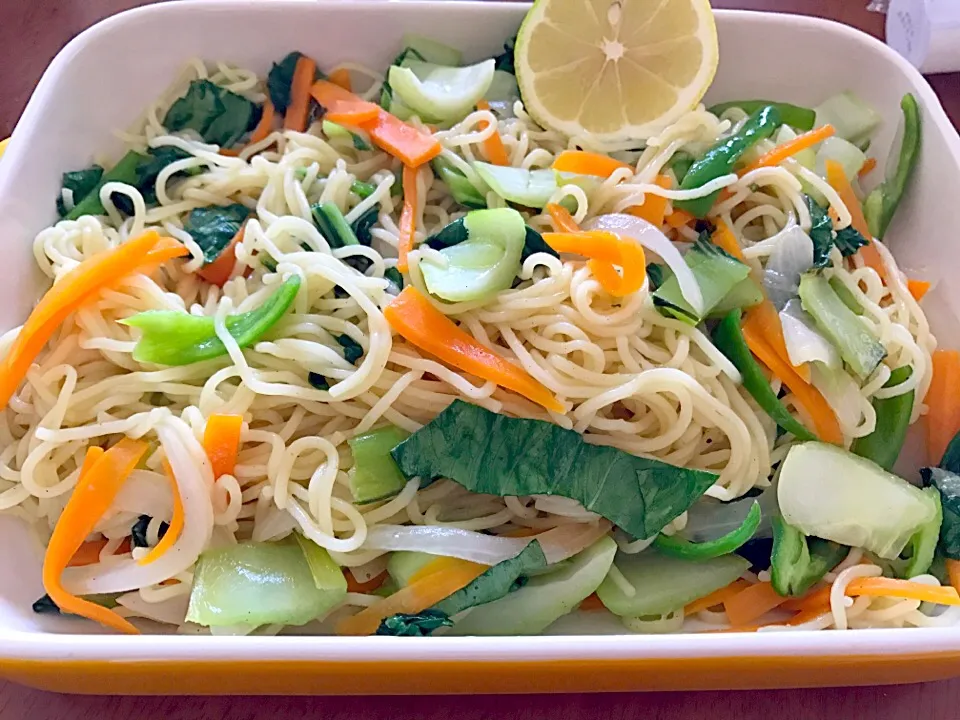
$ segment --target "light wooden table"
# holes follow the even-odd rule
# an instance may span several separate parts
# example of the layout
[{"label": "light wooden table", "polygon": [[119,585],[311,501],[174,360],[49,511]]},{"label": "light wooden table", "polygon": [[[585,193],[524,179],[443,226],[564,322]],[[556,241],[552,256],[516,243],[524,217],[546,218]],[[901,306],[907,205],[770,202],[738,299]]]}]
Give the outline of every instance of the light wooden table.
[{"label": "light wooden table", "polygon": [[[614,720],[640,718],[647,720],[778,720],[842,718],[846,720],[911,720],[918,717],[930,720],[951,720],[960,717],[960,679],[948,682],[898,687],[754,692],[656,693],[629,695],[595,695],[445,698],[225,698],[69,697],[40,692],[0,681],[0,720],[105,720],[215,718],[234,720],[263,720],[292,717],[331,720],[449,720],[475,720],[498,717],[519,720]],[[10,133],[42,71],[59,49],[78,32],[99,19],[131,7],[146,4],[150,0],[0,0],[0,44],[5,58],[0,70],[0,139]],[[880,37],[883,17],[865,11],[866,0],[712,0],[715,7],[794,12],[829,17],[859,27]],[[955,124],[960,125],[960,75],[943,75],[931,80]]]}]

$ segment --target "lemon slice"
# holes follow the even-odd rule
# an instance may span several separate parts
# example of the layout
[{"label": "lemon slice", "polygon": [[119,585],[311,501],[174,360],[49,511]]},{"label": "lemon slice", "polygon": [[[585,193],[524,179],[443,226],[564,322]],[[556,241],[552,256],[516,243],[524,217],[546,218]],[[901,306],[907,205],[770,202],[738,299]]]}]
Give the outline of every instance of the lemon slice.
[{"label": "lemon slice", "polygon": [[696,106],[712,82],[718,63],[718,44],[713,14],[708,0],[537,0],[522,24],[515,46],[515,63],[521,95],[528,113],[540,124],[600,148],[620,146],[652,136]]}]

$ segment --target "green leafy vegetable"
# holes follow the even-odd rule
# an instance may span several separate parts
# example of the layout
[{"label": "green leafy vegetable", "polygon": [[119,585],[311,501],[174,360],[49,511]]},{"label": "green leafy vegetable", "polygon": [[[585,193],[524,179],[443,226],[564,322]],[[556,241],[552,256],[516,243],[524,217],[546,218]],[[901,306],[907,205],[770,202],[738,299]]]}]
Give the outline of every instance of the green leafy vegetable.
[{"label": "green leafy vegetable", "polygon": [[446,184],[455,201],[464,206],[473,209],[481,209],[487,207],[486,198],[460,171],[441,157],[432,160],[432,166],[437,177]]},{"label": "green leafy vegetable", "polygon": [[936,504],[937,512],[933,517],[912,536],[905,549],[893,563],[898,576],[907,579],[926,573],[929,569],[934,559],[938,545],[944,517],[939,491],[929,487],[928,491]]},{"label": "green leafy vegetable", "polygon": [[811,228],[808,234],[813,243],[813,268],[825,268],[830,262],[830,253],[834,245],[833,230],[833,223],[827,212],[809,195],[804,195],[804,200],[811,216]]},{"label": "green leafy vegetable", "polygon": [[668,270],[662,265],[654,263],[651,263],[646,266],[646,272],[649,282],[651,291],[658,289],[662,284],[664,280],[665,274]]},{"label": "green leafy vegetable", "polygon": [[333,560],[327,550],[296,531],[293,535],[307,563],[317,589],[335,596],[343,597],[347,591],[347,582],[342,570]]},{"label": "green leafy vegetable", "polygon": [[[915,390],[887,398],[876,398],[871,401],[876,414],[876,423],[874,431],[866,436],[855,439],[851,447],[851,452],[873,461],[888,471],[892,469],[899,455],[904,443],[909,425],[915,398]],[[894,369],[884,387],[895,387],[909,378],[913,372],[910,365]]]},{"label": "green leafy vegetable", "polygon": [[523,250],[520,260],[525,261],[531,255],[535,253],[546,253],[555,257],[559,257],[559,254],[544,241],[540,233],[527,225]]},{"label": "green leafy vegetable", "polygon": [[801,440],[812,440],[816,437],[796,419],[792,416],[773,391],[763,371],[752,355],[741,332],[741,310],[733,310],[717,326],[713,333],[714,344],[737,368],[742,375],[744,388],[748,391],[761,408],[782,428]]},{"label": "green leafy vegetable", "polygon": [[[136,168],[137,179],[136,184],[144,198],[147,205],[156,204],[156,182],[161,171],[168,165],[176,161],[194,157],[193,155],[175,146],[161,146],[156,148],[151,148],[146,157]],[[178,173],[173,177],[199,174],[204,170],[200,167],[194,167]],[[132,209],[126,214],[132,214]]]},{"label": "green leafy vegetable", "polygon": [[391,281],[397,288],[402,290],[404,286],[404,282],[401,272],[395,267],[390,267],[385,270],[384,277]]},{"label": "green leafy vegetable", "polygon": [[848,257],[855,254],[861,247],[868,245],[871,242],[861,234],[857,229],[850,225],[835,232],[835,238],[834,243],[844,257]]},{"label": "green leafy vegetable", "polygon": [[173,103],[164,118],[163,124],[166,129],[172,132],[187,130],[195,131],[206,142],[228,147],[235,143],[255,125],[258,119],[257,107],[250,101],[205,79],[192,81],[186,94]]},{"label": "green leafy vegetable", "polygon": [[357,194],[361,199],[365,199],[371,196],[376,191],[377,186],[371,183],[355,180],[351,185],[351,192]]},{"label": "green leafy vegetable", "polygon": [[960,560],[960,476],[952,471],[941,468],[925,468],[920,471],[924,486],[928,488],[935,488],[939,495],[942,514],[942,520],[939,533],[939,548],[945,557],[956,560]]},{"label": "green leafy vegetable", "polygon": [[290,102],[290,94],[293,77],[297,63],[302,53],[295,51],[288,54],[278,63],[273,64],[267,78],[267,87],[271,102],[278,113],[284,114]]},{"label": "green leafy vegetable", "polygon": [[807,131],[813,129],[816,118],[815,110],[787,103],[769,101],[765,100],[738,100],[717,104],[712,106],[707,110],[718,117],[727,110],[731,108],[739,108],[749,115],[765,107],[772,106],[777,109],[784,124],[802,131]]},{"label": "green leafy vegetable", "polygon": [[380,205],[375,204],[358,217],[350,226],[354,235],[362,245],[369,246],[372,241],[372,229],[379,219]]},{"label": "green leafy vegetable", "polygon": [[94,187],[81,199],[75,197],[75,204],[73,209],[66,214],[65,219],[74,220],[85,215],[102,215],[105,211],[100,199],[100,189],[109,182],[118,182],[133,185],[137,185],[137,167],[148,158],[131,150],[112,168],[103,174]]},{"label": "green leafy vegetable", "polygon": [[519,580],[547,566],[547,561],[538,542],[534,539],[515,557],[505,560],[488,569],[469,584],[436,605],[435,608],[449,616],[453,616],[469,608],[495,601],[507,595]]},{"label": "green leafy vegetable", "polygon": [[350,489],[355,502],[361,504],[373,502],[394,496],[402,490],[407,482],[390,453],[393,448],[410,436],[408,432],[392,425],[388,425],[369,432],[358,435],[347,440],[353,455],[354,465],[348,475]]},{"label": "green leafy vegetable", "polygon": [[359,244],[359,240],[337,205],[331,202],[324,202],[312,205],[311,212],[315,224],[330,246],[334,249]]},{"label": "green leafy vegetable", "polygon": [[495,57],[495,65],[496,69],[516,75],[514,60],[515,45],[516,41],[516,35],[504,44],[503,52]]},{"label": "green leafy vegetable", "polygon": [[247,207],[237,202],[226,207],[212,206],[192,209],[182,225],[203,251],[205,264],[216,260],[238,232],[251,212]]},{"label": "green leafy vegetable", "polygon": [[416,614],[396,614],[383,620],[376,631],[375,635],[416,637],[427,636],[440,627],[448,627],[454,624],[445,613],[432,609],[428,609]]},{"label": "green leafy vegetable", "polygon": [[587,444],[578,433],[544,421],[510,418],[457,399],[429,423],[393,449],[392,454],[406,478],[419,477],[425,483],[440,477],[449,478],[473,492],[504,496],[521,496],[535,494],[557,495],[577,500],[587,509],[599,514],[636,537],[651,537],[686,509],[716,481],[716,475],[704,471],[677,467],[653,459],[637,457],[611,447]]},{"label": "green leafy vegetable", "polygon": [[960,474],[960,433],[958,433],[950,441],[939,464],[939,467],[955,474]]},{"label": "green leafy vegetable", "polygon": [[344,356],[347,361],[355,365],[357,361],[361,358],[364,352],[362,345],[346,334],[342,334],[336,337],[338,342],[344,350]]},{"label": "green leafy vegetable", "polygon": [[[119,321],[123,324],[141,329],[142,335],[133,351],[133,357],[136,361],[172,366],[179,366],[219,357],[227,353],[226,348],[216,335],[213,317],[192,315],[186,312],[170,311],[146,311]],[[292,275],[259,307],[245,313],[227,316],[225,322],[227,330],[241,348],[247,347],[261,338],[286,312],[295,299],[302,281],[298,275]]]},{"label": "green leafy vegetable", "polygon": [[[74,206],[82,200],[98,185],[104,173],[104,169],[97,164],[85,169],[63,173],[61,182],[62,190],[69,190],[72,194]],[[56,201],[58,213],[61,218],[67,216],[68,211],[63,202],[62,191]]]},{"label": "green leafy vegetable", "polygon": [[658,535],[655,539],[653,545],[663,554],[690,560],[703,560],[718,557],[732,553],[752,538],[760,524],[761,512],[759,504],[754,502],[741,526],[721,537],[713,540],[697,543],[675,536]]},{"label": "green leafy vegetable", "polygon": [[836,276],[829,279],[830,285],[834,290],[841,301],[845,305],[856,315],[861,316],[865,313],[852,291]]},{"label": "green leafy vegetable", "polygon": [[330,387],[328,380],[323,375],[311,371],[308,375],[308,381],[311,386],[319,390],[329,391]]},{"label": "green leafy vegetable", "polygon": [[774,535],[771,559],[771,583],[777,593],[784,596],[801,596],[822,579],[825,574],[842,561],[848,552],[848,548],[833,542],[816,538],[806,538],[802,532],[779,518],[774,518],[772,522]]},{"label": "green leafy vegetable", "polygon": [[[153,518],[148,515],[140,515],[138,519],[131,528],[131,543],[134,548],[145,548],[151,546],[147,539],[147,533],[149,525]],[[168,522],[161,522],[158,531],[158,541],[163,538],[169,528]]]}]

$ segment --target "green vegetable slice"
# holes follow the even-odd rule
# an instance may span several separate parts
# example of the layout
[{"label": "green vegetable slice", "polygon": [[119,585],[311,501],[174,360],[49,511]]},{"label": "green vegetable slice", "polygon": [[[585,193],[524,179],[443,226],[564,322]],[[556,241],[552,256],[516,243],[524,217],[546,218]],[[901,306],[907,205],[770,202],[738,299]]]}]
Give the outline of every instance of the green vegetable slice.
[{"label": "green vegetable slice", "polygon": [[886,356],[887,352],[883,345],[873,336],[867,327],[844,303],[836,293],[826,278],[819,275],[810,273],[802,275],[799,286],[799,294],[803,309],[811,315],[820,330],[838,350],[842,358],[860,378],[866,378],[873,372]]},{"label": "green vegetable slice", "polygon": [[65,219],[70,220],[75,220],[84,215],[101,215],[105,212],[100,197],[100,191],[104,185],[110,182],[118,182],[133,185],[137,185],[137,167],[148,157],[131,150],[112,168],[101,176],[98,183],[81,199],[75,198],[74,208],[66,214]]},{"label": "green vegetable slice", "polygon": [[[63,173],[61,180],[61,186],[63,190],[69,190],[72,194],[74,206],[83,200],[92,190],[98,186],[105,170],[97,164],[85,169]],[[63,218],[67,216],[69,212],[63,202],[63,195],[61,191],[56,200],[57,208],[59,217]]]},{"label": "green vegetable slice", "polygon": [[801,596],[822,579],[825,574],[842,561],[848,552],[848,548],[833,542],[816,538],[806,538],[802,532],[786,523],[780,517],[772,520],[774,538],[771,559],[771,584],[777,593],[784,596]]},{"label": "green vegetable slice", "polygon": [[390,554],[387,563],[387,571],[390,577],[400,589],[410,584],[411,578],[428,564],[438,559],[439,556],[421,552],[409,551],[395,551]]},{"label": "green vegetable slice", "polygon": [[831,97],[815,108],[817,127],[829,124],[833,125],[836,131],[836,136],[846,140],[858,146],[869,141],[872,134],[879,126],[882,120],[881,116],[870,106],[852,92],[848,91]]},{"label": "green vegetable slice", "polygon": [[475,65],[464,67],[452,67],[417,61],[413,61],[402,66],[392,66],[389,71],[389,83],[394,94],[408,107],[423,118],[429,118],[446,121],[458,120],[471,112],[477,102],[483,98],[493,79],[495,64],[493,60],[487,60]]},{"label": "green vegetable slice", "polygon": [[557,188],[557,173],[551,169],[530,170],[521,168],[499,166],[477,161],[472,164],[482,180],[501,198],[528,207],[543,208]]},{"label": "green vegetable slice", "polygon": [[418,58],[423,61],[440,65],[459,66],[462,61],[462,51],[439,42],[431,38],[411,33],[402,35],[402,45],[408,51],[414,52]]},{"label": "green vegetable slice", "polygon": [[784,406],[773,391],[759,364],[754,359],[741,332],[741,310],[733,310],[717,326],[713,333],[714,344],[734,365],[741,373],[744,387],[764,411],[783,429],[801,440],[813,440],[817,437],[804,427]]},{"label": "green vegetable slice", "polygon": [[200,247],[203,252],[205,264],[214,262],[230,243],[250,214],[250,210],[242,204],[235,203],[225,207],[213,206],[192,209],[184,221],[183,227]]},{"label": "green vegetable slice", "polygon": [[277,113],[284,114],[290,102],[290,94],[293,77],[297,63],[302,54],[297,51],[290,52],[278,63],[273,64],[267,78],[267,88],[272,103]]},{"label": "green vegetable slice", "polygon": [[932,499],[936,506],[937,511],[935,516],[912,536],[907,545],[906,552],[902,552],[900,557],[893,563],[899,577],[909,579],[928,572],[934,560],[943,523],[944,517],[939,490],[929,486],[924,490]]},{"label": "green vegetable slice", "polygon": [[946,558],[960,560],[960,476],[953,471],[940,468],[923,468],[921,472],[921,478],[925,487],[929,489],[934,488],[939,495],[942,517],[939,533],[938,549]]},{"label": "green vegetable slice", "polygon": [[373,502],[394,496],[403,489],[407,481],[402,474],[390,454],[391,449],[409,437],[409,433],[397,427],[390,425],[353,437],[347,441],[353,454],[354,466],[349,473],[349,486],[355,502],[362,504]]},{"label": "green vegetable slice", "polygon": [[[871,401],[876,414],[876,425],[874,431],[866,436],[855,439],[851,447],[851,452],[874,462],[886,470],[891,470],[897,459],[903,446],[909,426],[915,398],[915,391],[912,390],[890,398],[876,398]],[[885,384],[885,388],[897,386],[909,378],[913,371],[909,365],[894,370]]]},{"label": "green vegetable slice", "polygon": [[186,94],[173,103],[164,117],[163,124],[168,131],[173,132],[191,130],[200,135],[206,142],[228,147],[235,143],[254,126],[259,118],[258,108],[250,101],[243,97],[219,86],[206,79],[192,81]]},{"label": "green vegetable slice", "polygon": [[411,637],[420,637],[427,636],[440,627],[448,627],[454,624],[445,613],[432,609],[428,609],[416,614],[396,614],[384,619],[376,631],[376,635]]},{"label": "green vegetable slice", "polygon": [[331,202],[317,203],[311,207],[311,213],[315,224],[332,249],[361,244],[353,230],[336,204]]},{"label": "green vegetable slice", "polygon": [[716,480],[714,473],[673,466],[654,459],[637,457],[611,447],[587,444],[579,434],[545,421],[510,418],[458,399],[420,430],[393,449],[392,454],[406,478],[419,477],[425,483],[444,476],[474,492],[499,496],[556,495],[575,499],[587,509],[600,514],[635,537],[652,537],[699,498]]},{"label": "green vegetable slice", "polygon": [[727,110],[733,108],[739,108],[749,115],[754,113],[766,107],[775,107],[779,114],[784,124],[801,131],[807,131],[813,129],[816,118],[816,112],[812,109],[787,103],[762,100],[736,100],[722,103],[711,106],[708,111],[718,117]]},{"label": "green vegetable slice", "polygon": [[333,596],[342,598],[347,593],[347,582],[342,570],[332,559],[328,551],[311,540],[297,532],[293,535],[306,561],[317,589]]},{"label": "green vegetable slice", "polygon": [[467,178],[452,166],[438,159],[433,161],[433,167],[440,180],[446,184],[455,201],[468,208],[477,209],[485,208],[487,204],[484,197]]},{"label": "green vegetable slice", "polygon": [[689,560],[706,560],[730,554],[752,538],[760,524],[761,518],[761,511],[758,503],[754,502],[741,526],[721,537],[714,540],[697,543],[689,541],[677,536],[668,536],[661,534],[656,537],[653,544],[656,549],[666,555]]},{"label": "green vegetable slice", "polygon": [[[133,357],[136,361],[172,366],[179,366],[219,357],[227,353],[226,348],[216,335],[213,316],[195,316],[185,312],[171,311],[146,311],[119,321],[123,324],[141,329],[142,335],[133,351]],[[247,347],[261,338],[287,311],[295,299],[302,281],[298,275],[293,275],[277,288],[271,296],[258,308],[245,313],[227,316],[225,322],[227,330],[241,348]]]}]

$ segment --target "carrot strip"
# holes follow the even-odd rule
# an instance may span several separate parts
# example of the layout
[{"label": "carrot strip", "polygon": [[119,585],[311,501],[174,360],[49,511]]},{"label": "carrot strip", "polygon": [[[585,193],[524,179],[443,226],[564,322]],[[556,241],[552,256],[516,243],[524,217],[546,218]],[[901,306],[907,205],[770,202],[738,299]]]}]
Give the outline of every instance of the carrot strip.
[{"label": "carrot strip", "polygon": [[876,158],[870,157],[865,160],[861,168],[858,172],[858,177],[863,178],[871,172],[876,168],[878,164]]},{"label": "carrot strip", "polygon": [[215,480],[225,474],[233,474],[239,449],[243,420],[240,414],[213,414],[208,419],[204,431],[203,446],[212,466]]},{"label": "carrot strip", "polygon": [[[647,193],[643,203],[639,205],[627,208],[626,212],[636,217],[646,220],[656,227],[660,227],[664,224],[668,199],[662,196]],[[671,180],[668,176],[660,175],[655,179],[655,184],[664,189],[668,189],[673,185]]]},{"label": "carrot strip", "polygon": [[594,612],[595,611],[605,610],[606,607],[595,592],[582,601],[579,606],[580,611]]},{"label": "carrot strip", "polygon": [[146,565],[160,558],[173,547],[182,532],[184,525],[184,512],[179,487],[172,469],[165,459],[163,465],[166,476],[170,484],[173,501],[173,513],[166,532],[156,545],[143,557],[137,562],[141,565]]},{"label": "carrot strip", "polygon": [[922,299],[931,288],[931,283],[927,281],[912,279],[908,279],[907,286],[910,293],[919,303]]},{"label": "carrot strip", "polygon": [[804,596],[797,598],[791,598],[781,606],[785,610],[794,611],[802,613],[828,610],[830,606],[830,598],[831,586],[827,585],[813,590],[808,591]]},{"label": "carrot strip", "polygon": [[418,613],[432,606],[467,585],[486,570],[486,566],[462,560],[458,560],[455,566],[446,571],[433,573],[368,607],[356,614],[341,621],[335,628],[338,635],[370,635],[375,633],[382,620],[398,613]]},{"label": "carrot strip", "polygon": [[951,586],[960,593],[960,561],[948,558],[945,562],[946,568]]},{"label": "carrot strip", "polygon": [[378,105],[362,99],[339,85],[327,80],[320,80],[313,83],[309,93],[324,109],[324,119],[343,125],[359,125],[376,120],[381,109]]},{"label": "carrot strip", "polygon": [[412,286],[408,286],[384,309],[384,315],[394,330],[412,344],[461,370],[509,389],[550,410],[563,413],[563,405],[544,387],[523,370],[480,343],[432,306],[427,298]]},{"label": "carrot strip", "polygon": [[552,167],[556,171],[597,176],[605,178],[609,177],[618,169],[628,169],[633,171],[633,167],[608,156],[591,152],[576,150],[565,150],[555,160]]},{"label": "carrot strip", "polygon": [[866,238],[872,242],[858,250],[858,255],[866,265],[877,272],[882,281],[886,281],[885,269],[882,259],[874,246],[867,222],[863,214],[861,205],[840,163],[829,158],[825,163],[825,168],[828,182],[838,194],[852,216],[852,226]]},{"label": "carrot strip", "polygon": [[835,128],[829,124],[806,132],[789,141],[780,144],[762,156],[737,174],[741,177],[748,173],[761,168],[775,166],[792,156],[823,141],[835,134]]},{"label": "carrot strip", "polygon": [[501,537],[519,538],[532,537],[538,535],[546,531],[544,528],[521,527],[501,534]]},{"label": "carrot strip", "polygon": [[545,208],[550,215],[557,232],[574,233],[580,233],[581,229],[567,209],[555,203],[548,203]]},{"label": "carrot strip", "polygon": [[[612,295],[619,297],[635,292],[641,288],[646,277],[645,256],[641,245],[631,240],[625,240],[613,233],[602,231],[582,231],[578,233],[543,233],[543,240],[557,252],[577,253],[590,258],[588,266],[602,286]],[[619,265],[623,270],[622,278],[613,265]]]},{"label": "carrot strip", "polygon": [[735,627],[748,625],[784,603],[788,599],[776,593],[770,582],[762,582],[751,585],[726,600],[723,604],[731,624]]},{"label": "carrot strip", "polygon": [[931,382],[925,398],[928,405],[926,420],[928,461],[929,465],[934,466],[939,464],[946,449],[951,440],[960,430],[960,406],[957,402],[957,393],[960,386],[960,351],[939,349],[932,354],[932,373]]},{"label": "carrot strip", "polygon": [[[747,263],[741,248],[733,233],[723,220],[717,221],[717,228],[711,238],[714,243],[729,254],[742,262]],[[779,336],[782,341],[782,327],[779,323],[779,317],[778,319]],[[675,213],[684,211],[675,211]]]},{"label": "carrot strip", "polygon": [[316,72],[316,65],[314,60],[302,54],[296,64],[291,83],[290,92],[290,101],[284,117],[284,129],[300,132],[306,132],[309,113],[311,92]]},{"label": "carrot strip", "polygon": [[113,249],[96,255],[84,261],[68,273],[44,295],[20,330],[7,355],[0,364],[0,411],[4,408],[24,378],[31,364],[67,317],[89,300],[128,275],[143,268],[145,263],[161,262],[175,252],[180,255],[186,254],[186,249],[181,245],[151,252],[161,239],[156,232],[152,230]]},{"label": "carrot strip", "polygon": [[439,141],[431,135],[425,134],[418,129],[381,110],[375,120],[362,125],[362,129],[367,130],[373,143],[408,166],[416,168],[432,159],[441,153],[442,147]]},{"label": "carrot strip", "polygon": [[88,451],[77,484],[57,522],[46,551],[43,568],[43,582],[46,592],[63,612],[82,616],[122,632],[138,634],[138,629],[114,612],[67,592],[60,582],[64,570],[104,514],[109,509],[121,487],[148,449],[146,442],[124,438],[105,452],[92,448]]},{"label": "carrot strip", "polygon": [[358,593],[369,593],[382,586],[388,576],[387,570],[382,572],[376,576],[362,583],[356,579],[352,572],[344,570],[344,575],[347,582],[347,592]]},{"label": "carrot strip", "polygon": [[695,220],[693,215],[681,209],[675,209],[665,219],[667,225],[675,230],[688,225]]},{"label": "carrot strip", "polygon": [[408,165],[404,165],[402,176],[402,182],[404,201],[399,225],[398,260],[398,269],[403,273],[408,272],[408,253],[413,250],[416,227],[416,214],[419,202],[418,197],[418,170]]},{"label": "carrot strip", "polygon": [[417,582],[437,572],[446,572],[457,568],[464,561],[457,558],[446,556],[437,556],[427,563],[409,577],[408,584]]},{"label": "carrot strip", "polygon": [[[506,166],[510,166],[510,158],[498,130],[496,127],[494,133],[482,143],[489,161],[495,165]],[[490,106],[486,101],[482,100],[477,103],[477,108],[483,110],[489,110]],[[489,121],[484,121],[478,124],[482,131],[489,125]]]},{"label": "carrot strip", "polygon": [[805,383],[809,383],[811,379],[811,370],[805,363],[799,367],[793,366],[789,359],[779,315],[772,303],[766,297],[762,302],[755,306],[745,313],[743,325],[745,332],[751,332],[765,341],[782,361],[793,369]]},{"label": "carrot strip", "polygon": [[693,615],[699,612],[719,605],[723,605],[727,600],[749,587],[749,583],[745,580],[741,579],[737,579],[730,584],[692,602],[683,608],[685,616]]},{"label": "carrot strip", "polygon": [[811,418],[817,435],[821,441],[838,445],[843,445],[843,437],[835,413],[817,389],[803,380],[788,362],[784,362],[763,338],[759,337],[744,324],[742,328],[745,339],[752,353],[776,375],[792,391]]},{"label": "carrot strip", "polygon": [[[106,538],[98,538],[100,539],[84,542],[73,556],[69,562],[67,567],[79,567],[94,564],[100,562],[100,555],[107,543]],[[102,448],[95,448],[91,447],[90,450],[99,450],[101,455],[103,451]]]},{"label": "carrot strip", "polygon": [[248,146],[262,141],[269,135],[273,128],[273,124],[275,115],[275,109],[270,99],[268,97],[264,104],[261,117],[257,125],[254,129],[248,141]]},{"label": "carrot strip", "polygon": [[849,583],[846,589],[846,595],[853,596],[892,597],[919,600],[937,604],[956,606],[960,605],[960,595],[955,588],[948,586],[933,586],[910,581],[883,577],[870,577],[868,578],[856,578]]},{"label": "carrot strip", "polygon": [[329,74],[328,78],[330,82],[348,91],[352,91],[352,84],[349,71],[345,68],[337,68]]},{"label": "carrot strip", "polygon": [[240,228],[227,246],[221,252],[213,262],[206,264],[197,272],[198,276],[207,282],[221,287],[229,280],[236,263],[236,245],[244,240],[245,223]]}]

